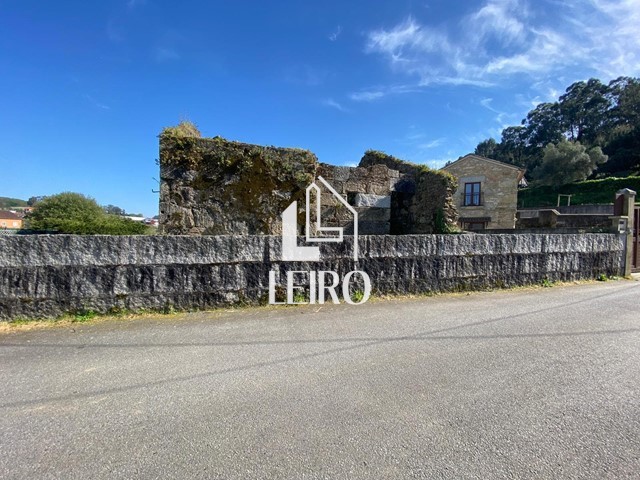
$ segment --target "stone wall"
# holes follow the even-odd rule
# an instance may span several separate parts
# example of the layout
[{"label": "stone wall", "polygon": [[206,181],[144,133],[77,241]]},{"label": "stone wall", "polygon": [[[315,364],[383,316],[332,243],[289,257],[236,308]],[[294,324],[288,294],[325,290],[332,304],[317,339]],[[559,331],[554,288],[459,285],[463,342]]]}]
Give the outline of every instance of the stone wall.
[{"label": "stone wall", "polygon": [[164,134],[160,138],[160,214],[159,225],[160,233],[173,234],[203,234],[207,235],[234,234],[279,234],[281,227],[280,213],[294,200],[304,200],[306,186],[314,180],[318,164],[316,156],[308,151],[289,148],[265,147],[229,141],[219,138],[178,137]]},{"label": "stone wall", "polygon": [[[329,183],[358,213],[358,222],[359,234],[364,235],[390,234],[391,202],[391,194],[399,180],[400,175],[398,171],[390,169],[384,165],[374,165],[367,167],[342,167],[325,164],[320,164],[317,173]],[[322,200],[322,218],[324,226],[340,226],[344,228],[345,234],[353,234],[353,215],[330,193],[323,193]]]},{"label": "stone wall", "polygon": [[362,236],[359,242],[361,258],[355,265],[348,244],[322,244],[323,262],[303,264],[280,262],[281,240],[280,236],[96,236],[40,235],[0,237],[0,319],[55,317],[61,314],[86,310],[101,312],[147,309],[201,309],[243,302],[254,304],[264,302],[267,294],[269,270],[276,270],[282,277],[287,270],[335,270],[342,275],[356,268],[370,274],[374,293],[400,294],[515,286],[550,281],[592,278],[600,274],[620,275],[623,244],[621,236],[610,234],[556,235],[471,235],[452,235]]},{"label": "stone wall", "polygon": [[[377,152],[367,152],[357,168],[319,164],[314,154],[305,150],[261,146],[229,141],[219,138],[205,138],[175,135],[170,128],[160,136],[160,208],[159,231],[166,234],[218,235],[229,234],[278,234],[280,230],[280,214],[293,201],[298,199],[299,225],[303,223],[305,190],[320,174],[360,211],[360,232],[366,234],[399,234],[448,232],[455,224],[456,214],[452,199],[455,184],[448,174],[405,162]],[[335,225],[347,225],[346,211],[336,212],[336,201],[323,194],[324,211]]]},{"label": "stone wall", "polygon": [[609,231],[612,227],[611,214],[562,213],[554,208],[552,209],[542,209],[536,210],[518,211],[516,226],[518,230],[523,229],[546,228],[577,228],[590,229],[600,231]]},{"label": "stone wall", "polygon": [[406,162],[381,152],[371,150],[366,152],[359,163],[359,167],[369,167],[375,165],[384,165],[399,172],[391,196],[390,234],[417,234],[444,233],[450,231],[455,226],[457,219],[457,212],[453,199],[457,184],[454,178],[446,172],[433,170],[425,166]]},{"label": "stone wall", "polygon": [[614,204],[584,204],[582,205],[562,205],[558,207],[552,207],[562,214],[575,214],[610,215],[614,215]]}]

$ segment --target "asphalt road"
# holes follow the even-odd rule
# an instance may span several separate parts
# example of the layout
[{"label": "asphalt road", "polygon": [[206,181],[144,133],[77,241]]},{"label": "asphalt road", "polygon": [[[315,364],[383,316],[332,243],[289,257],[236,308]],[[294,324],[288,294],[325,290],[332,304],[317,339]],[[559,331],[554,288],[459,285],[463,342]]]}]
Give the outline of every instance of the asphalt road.
[{"label": "asphalt road", "polygon": [[433,297],[417,300],[375,302],[360,306],[260,309],[218,314],[199,314],[156,320],[118,321],[0,335],[0,478],[102,479],[107,478],[283,478],[300,479],[331,478],[431,479],[556,478],[640,478],[640,281],[618,281],[565,287]]}]

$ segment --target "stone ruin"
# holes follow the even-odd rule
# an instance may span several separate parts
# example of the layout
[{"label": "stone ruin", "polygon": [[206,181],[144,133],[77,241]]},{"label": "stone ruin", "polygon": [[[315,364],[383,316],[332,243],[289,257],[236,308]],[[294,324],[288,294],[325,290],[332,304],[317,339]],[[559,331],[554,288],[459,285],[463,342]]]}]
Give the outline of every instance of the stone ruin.
[{"label": "stone ruin", "polygon": [[[281,214],[293,201],[298,200],[298,226],[304,225],[305,189],[321,175],[358,213],[359,235],[446,233],[456,225],[457,216],[452,197],[456,187],[456,180],[449,174],[406,162],[377,151],[367,151],[357,167],[336,166],[320,163],[313,153],[301,149],[260,146],[225,140],[220,137],[204,138],[176,133],[175,129],[166,129],[160,136],[160,233],[184,235],[277,235],[281,233]],[[353,218],[348,209],[328,191],[321,194],[321,214],[324,226],[343,226],[346,235],[352,233]]]}]

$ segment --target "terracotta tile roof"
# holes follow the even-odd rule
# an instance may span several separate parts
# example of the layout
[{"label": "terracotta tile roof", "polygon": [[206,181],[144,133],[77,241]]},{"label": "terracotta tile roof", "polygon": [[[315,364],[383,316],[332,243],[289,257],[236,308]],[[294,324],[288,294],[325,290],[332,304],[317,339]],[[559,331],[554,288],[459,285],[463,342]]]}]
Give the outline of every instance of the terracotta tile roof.
[{"label": "terracotta tile roof", "polygon": [[21,220],[21,217],[14,213],[9,211],[0,210],[0,219],[9,220]]}]

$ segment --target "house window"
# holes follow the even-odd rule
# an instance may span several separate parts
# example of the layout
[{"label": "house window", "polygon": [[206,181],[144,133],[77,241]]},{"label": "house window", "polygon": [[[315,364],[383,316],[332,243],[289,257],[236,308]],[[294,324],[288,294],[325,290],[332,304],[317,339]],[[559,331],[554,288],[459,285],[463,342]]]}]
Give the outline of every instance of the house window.
[{"label": "house window", "polygon": [[464,198],[463,206],[478,206],[482,205],[481,200],[481,182],[474,182],[472,183],[465,183]]}]

